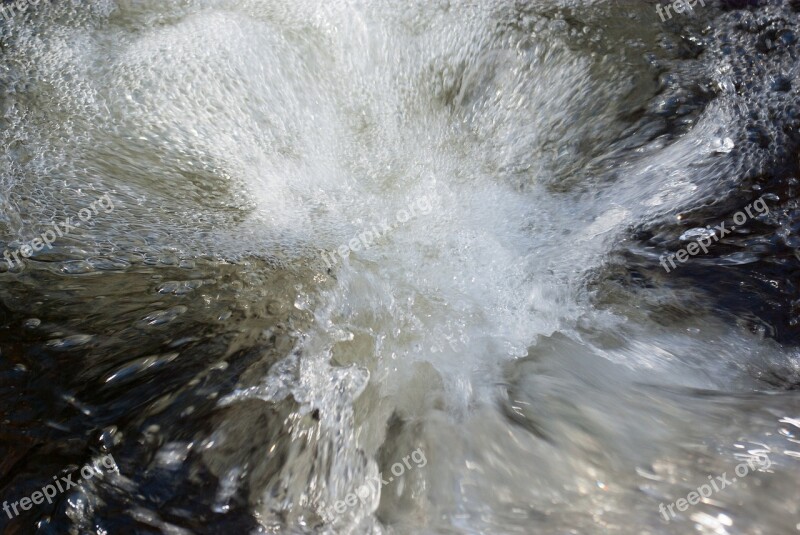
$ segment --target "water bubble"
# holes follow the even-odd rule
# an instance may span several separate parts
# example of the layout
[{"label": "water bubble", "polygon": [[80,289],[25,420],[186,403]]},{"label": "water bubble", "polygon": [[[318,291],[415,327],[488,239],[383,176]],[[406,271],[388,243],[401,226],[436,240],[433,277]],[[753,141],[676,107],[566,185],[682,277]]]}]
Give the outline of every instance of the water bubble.
[{"label": "water bubble", "polygon": [[681,235],[679,239],[684,242],[695,241],[702,239],[712,238],[716,234],[714,229],[710,228],[697,227],[689,230],[685,232]]},{"label": "water bubble", "polygon": [[179,305],[166,310],[154,312],[148,315],[141,320],[138,325],[141,327],[152,326],[160,326],[171,322],[189,309],[185,306]]},{"label": "water bubble", "polygon": [[64,351],[69,350],[88,344],[94,337],[90,335],[74,335],[63,338],[55,339],[46,342],[46,347],[59,351]]},{"label": "water bubble", "polygon": [[31,318],[24,321],[23,326],[28,329],[34,329],[40,326],[42,322],[40,319],[36,318]]}]

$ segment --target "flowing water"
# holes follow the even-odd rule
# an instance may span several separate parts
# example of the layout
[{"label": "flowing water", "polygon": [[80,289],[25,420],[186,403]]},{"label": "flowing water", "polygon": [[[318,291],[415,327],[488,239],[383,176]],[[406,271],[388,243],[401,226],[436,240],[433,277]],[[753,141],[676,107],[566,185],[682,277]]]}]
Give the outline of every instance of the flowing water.
[{"label": "flowing water", "polygon": [[[82,482],[54,500],[0,521],[13,533],[427,533],[549,534],[640,533],[774,534],[800,531],[800,406],[797,356],[798,190],[797,18],[789,2],[739,9],[711,4],[661,22],[652,3],[584,0],[169,0],[98,0],[41,4],[2,23],[2,206],[0,239],[13,252],[70,216],[80,224],[26,260],[0,263],[2,499],[16,502],[53,479],[111,452],[120,472]],[[719,243],[668,273],[658,259],[687,245],[686,231],[720,224],[759,197],[769,206]],[[670,519],[659,510],[747,459],[771,461]],[[76,215],[104,194],[114,205],[81,222]]]}]

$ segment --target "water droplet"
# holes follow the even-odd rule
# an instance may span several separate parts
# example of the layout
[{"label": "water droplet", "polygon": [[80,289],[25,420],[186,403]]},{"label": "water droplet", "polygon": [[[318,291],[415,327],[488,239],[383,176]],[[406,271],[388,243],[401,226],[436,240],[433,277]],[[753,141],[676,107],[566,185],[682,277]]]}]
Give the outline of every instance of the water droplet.
[{"label": "water droplet", "polygon": [[712,152],[721,153],[729,153],[733,149],[735,145],[732,139],[727,137],[723,139],[717,138],[712,141]]}]

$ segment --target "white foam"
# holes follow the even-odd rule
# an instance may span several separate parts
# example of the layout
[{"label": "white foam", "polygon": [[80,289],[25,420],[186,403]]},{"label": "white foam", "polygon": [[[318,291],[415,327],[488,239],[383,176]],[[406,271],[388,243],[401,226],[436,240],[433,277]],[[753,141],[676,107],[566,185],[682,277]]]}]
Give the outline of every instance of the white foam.
[{"label": "white foam", "polygon": [[[440,436],[430,428],[419,434],[441,448],[461,440],[489,458],[485,470],[511,457],[525,437],[493,409],[505,367],[557,332],[581,348],[568,356],[582,381],[600,358],[631,371],[619,388],[642,382],[711,389],[742,375],[732,347],[680,332],[662,332],[645,317],[634,318],[619,347],[610,349],[587,338],[586,331],[616,332],[625,323],[611,312],[595,310],[586,283],[633,224],[670,213],[714,191],[698,182],[693,165],[707,156],[700,138],[726,121],[724,112],[711,108],[694,133],[654,158],[638,160],[607,185],[582,174],[594,147],[601,148],[623,127],[617,120],[632,82],[612,65],[570,48],[547,24],[534,36],[500,23],[514,2],[394,2],[207,0],[172,6],[162,2],[108,1],[95,14],[93,29],[55,25],[43,37],[25,28],[13,57],[34,73],[33,99],[40,106],[34,121],[19,112],[4,139],[25,138],[37,157],[17,167],[15,188],[30,187],[37,172],[49,177],[57,167],[74,192],[87,187],[118,192],[120,222],[102,237],[113,240],[161,227],[186,250],[207,249],[231,256],[285,257],[287,264],[315,270],[296,307],[313,311],[315,321],[294,353],[258,386],[244,388],[225,400],[293,398],[306,410],[322,408],[323,434],[319,451],[333,444],[335,462],[315,500],[334,500],[376,468],[373,458],[392,411],[435,427],[446,413]],[[334,250],[423,197],[432,201],[433,210],[397,224],[367,250],[355,251],[327,276],[319,252]],[[441,506],[450,514],[464,506],[477,513],[494,485],[514,487],[529,482],[527,472],[492,475],[476,469],[458,504]],[[541,469],[541,475],[570,490],[570,478],[596,468],[590,458]],[[462,450],[438,465],[446,481],[457,485],[457,471],[470,462],[470,453]],[[504,437],[496,443],[469,436],[488,412],[493,430]],[[369,382],[383,406],[357,408]],[[623,446],[624,435],[611,433],[597,448]],[[724,339],[733,329],[710,321],[705,329]],[[711,353],[710,346],[724,353],[719,359],[688,358],[684,353]],[[619,399],[612,389],[574,401]],[[646,428],[647,411],[625,413]],[[573,408],[551,408],[550,416],[568,418]],[[36,185],[52,200],[57,183]],[[543,504],[549,488],[528,498]],[[538,448],[527,456],[542,462]],[[652,180],[658,170],[667,180]]]}]

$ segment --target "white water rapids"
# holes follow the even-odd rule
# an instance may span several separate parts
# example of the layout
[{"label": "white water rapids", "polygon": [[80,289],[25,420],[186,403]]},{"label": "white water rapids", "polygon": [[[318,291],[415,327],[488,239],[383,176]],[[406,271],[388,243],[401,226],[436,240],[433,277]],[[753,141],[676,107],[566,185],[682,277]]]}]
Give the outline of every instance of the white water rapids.
[{"label": "white water rapids", "polygon": [[[10,234],[25,235],[57,213],[80,209],[83,196],[112,192],[115,216],[74,238],[72,255],[82,259],[109,242],[120,255],[139,245],[155,256],[204,254],[235,263],[245,259],[291,273],[286,308],[306,316],[293,330],[292,348],[273,366],[240,382],[218,401],[220,407],[240,407],[242,443],[227,448],[255,448],[253,465],[215,460],[215,439],[224,442],[237,422],[219,424],[203,455],[221,481],[216,491],[221,513],[240,473],[272,460],[270,446],[247,434],[251,404],[292,401],[290,441],[274,479],[250,478],[247,504],[265,533],[792,533],[799,519],[775,511],[797,511],[798,424],[791,421],[800,403],[782,393],[764,393],[757,376],[767,368],[795,369],[793,352],[722,317],[689,287],[665,285],[636,292],[616,288],[609,262],[631,242],[631,229],[668,220],[730,188],[718,148],[734,117],[735,99],[722,90],[683,136],[644,143],[624,159],[603,157],[619,149],[630,108],[652,99],[656,87],[641,50],[653,48],[659,37],[636,18],[653,24],[652,6],[612,7],[595,1],[341,0],[98,0],[87,5],[41,5],[35,16],[10,22],[16,45],[4,53],[10,78],[5,104],[6,189],[3,223]],[[667,523],[658,504],[669,504],[747,458],[769,454],[771,469],[749,475]],[[419,447],[428,461],[330,519],[320,513]],[[321,253],[336,250],[384,221],[393,227],[328,270]],[[423,200],[431,204],[400,223],[398,213]]]}]

